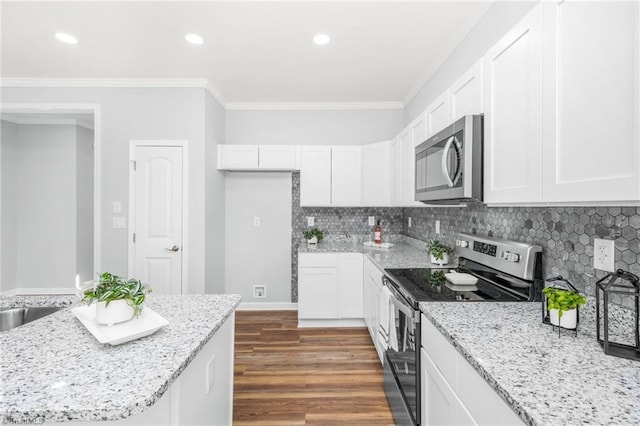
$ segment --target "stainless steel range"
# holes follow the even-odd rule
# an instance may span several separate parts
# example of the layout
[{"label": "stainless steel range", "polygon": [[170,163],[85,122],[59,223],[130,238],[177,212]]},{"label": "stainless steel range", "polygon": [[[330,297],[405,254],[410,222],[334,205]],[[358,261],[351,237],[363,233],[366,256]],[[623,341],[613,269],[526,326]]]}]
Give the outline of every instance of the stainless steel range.
[{"label": "stainless steel range", "polygon": [[541,247],[512,241],[461,233],[456,243],[455,251],[458,258],[458,266],[455,271],[473,276],[478,281],[471,285],[457,285],[450,282],[445,274],[450,272],[450,268],[385,269],[384,283],[391,293],[390,304],[395,324],[390,333],[390,342],[384,358],[384,382],[386,394],[397,425],[420,425],[420,346],[429,342],[420,342],[420,312],[418,306],[419,302],[440,301],[462,302],[467,301],[506,301],[513,302],[541,300],[541,290],[543,286],[541,256]]}]

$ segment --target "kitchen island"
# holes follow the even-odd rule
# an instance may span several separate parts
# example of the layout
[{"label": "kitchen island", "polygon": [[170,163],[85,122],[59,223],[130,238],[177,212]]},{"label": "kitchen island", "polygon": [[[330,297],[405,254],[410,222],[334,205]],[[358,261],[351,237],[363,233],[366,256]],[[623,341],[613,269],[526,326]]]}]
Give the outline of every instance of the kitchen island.
[{"label": "kitchen island", "polygon": [[[206,418],[207,424],[230,424],[232,415],[234,311],[241,301],[239,295],[176,295],[168,296],[150,295],[145,304],[170,322],[151,336],[115,346],[99,343],[68,308],[44,318],[0,334],[0,420],[4,423],[34,423],[43,424],[74,421],[83,424],[162,424],[202,424]],[[29,306],[29,297],[14,300],[13,305]],[[33,299],[35,304],[41,306],[45,304],[42,297]],[[11,301],[3,300],[1,306],[12,306]],[[68,302],[63,299],[58,305],[67,306]]]},{"label": "kitchen island", "polygon": [[[419,304],[429,324],[424,324],[423,329],[432,324],[468,363],[519,416],[523,423],[530,425],[593,424],[640,425],[640,362],[623,359],[605,355],[594,335],[595,329],[591,323],[580,324],[577,337],[564,332],[560,335],[550,327],[541,323],[541,307],[539,303],[461,303],[429,302]],[[479,416],[492,416],[486,407],[476,407]],[[446,378],[447,366],[437,366]],[[424,341],[423,346],[428,348],[430,341]],[[469,406],[478,401],[468,400]],[[457,374],[461,377],[462,367]],[[471,412],[475,407],[467,407]]]}]

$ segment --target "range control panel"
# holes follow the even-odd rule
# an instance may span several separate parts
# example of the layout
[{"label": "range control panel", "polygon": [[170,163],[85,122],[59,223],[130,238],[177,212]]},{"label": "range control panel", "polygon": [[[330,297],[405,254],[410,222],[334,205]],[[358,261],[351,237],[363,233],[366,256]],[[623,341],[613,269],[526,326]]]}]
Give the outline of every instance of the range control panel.
[{"label": "range control panel", "polygon": [[486,237],[464,233],[460,233],[456,241],[456,255],[490,267],[497,270],[505,272],[517,277],[530,280],[533,276],[533,271],[536,254],[542,251],[540,246],[490,237]]},{"label": "range control panel", "polygon": [[473,250],[487,255],[495,257],[497,253],[497,246],[495,245],[482,242],[478,241],[474,241],[473,246]]}]

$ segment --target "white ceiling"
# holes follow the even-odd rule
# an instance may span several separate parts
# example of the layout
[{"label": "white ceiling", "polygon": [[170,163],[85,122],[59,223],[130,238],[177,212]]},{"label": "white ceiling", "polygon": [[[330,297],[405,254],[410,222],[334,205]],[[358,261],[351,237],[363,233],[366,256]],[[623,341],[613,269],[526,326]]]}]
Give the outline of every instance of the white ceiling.
[{"label": "white ceiling", "polygon": [[[23,78],[118,79],[207,79],[224,102],[247,103],[407,102],[445,60],[491,5],[492,1],[241,1],[160,2],[141,1],[133,2],[64,2],[2,1],[1,70],[3,79]],[[78,45],[66,45],[53,38],[56,31],[75,35],[79,40]],[[331,35],[331,44],[324,46],[315,46],[311,39],[319,31]],[[186,43],[184,35],[190,32],[199,34],[206,40],[200,47]]]}]

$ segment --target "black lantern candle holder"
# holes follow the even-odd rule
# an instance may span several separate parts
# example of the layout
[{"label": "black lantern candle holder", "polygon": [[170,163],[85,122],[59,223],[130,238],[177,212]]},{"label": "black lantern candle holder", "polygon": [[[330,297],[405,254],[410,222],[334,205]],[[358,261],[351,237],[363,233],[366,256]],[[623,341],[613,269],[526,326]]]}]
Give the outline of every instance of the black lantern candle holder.
[{"label": "black lantern candle holder", "polygon": [[[567,328],[559,325],[557,326],[551,323],[549,310],[548,307],[548,298],[543,291],[542,306],[542,322],[552,326],[554,330],[557,329],[559,338],[562,330],[572,333],[577,337],[577,327],[579,323],[579,308],[576,308],[576,328]],[[565,279],[561,276],[549,278],[545,281],[544,289],[545,288],[549,287],[567,291],[573,291],[578,293],[577,289],[569,280]]]},{"label": "black lantern candle holder", "polygon": [[[640,360],[639,308],[640,296],[640,288],[639,279],[636,275],[621,269],[607,275],[601,279],[596,284],[596,316],[597,340],[603,348],[605,354],[635,360]],[[611,302],[610,296],[614,294],[633,298],[634,316],[634,345],[628,345],[611,341],[609,329],[610,323],[610,311],[609,306]],[[603,336],[601,336],[600,328],[601,320],[601,309],[602,307],[603,332]],[[625,281],[630,284],[624,284]]]}]

